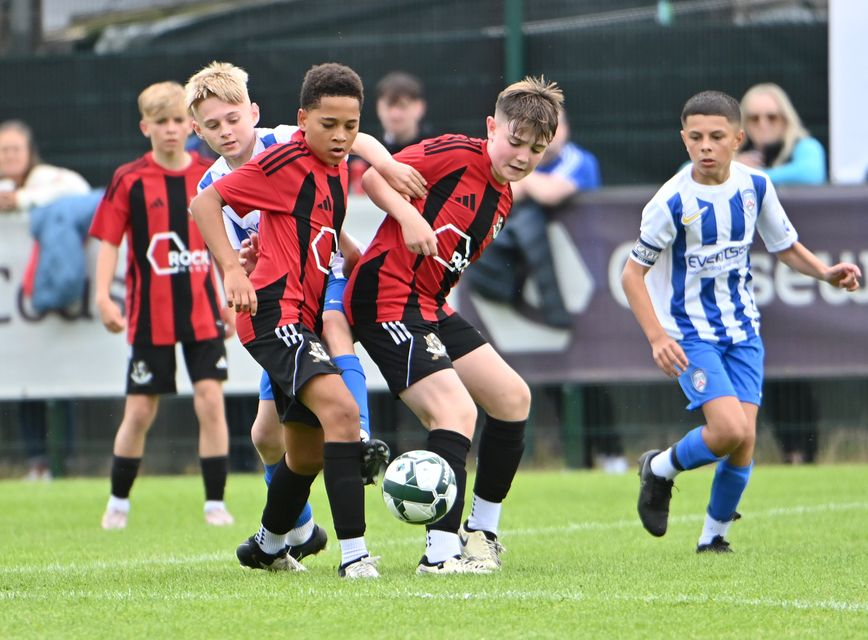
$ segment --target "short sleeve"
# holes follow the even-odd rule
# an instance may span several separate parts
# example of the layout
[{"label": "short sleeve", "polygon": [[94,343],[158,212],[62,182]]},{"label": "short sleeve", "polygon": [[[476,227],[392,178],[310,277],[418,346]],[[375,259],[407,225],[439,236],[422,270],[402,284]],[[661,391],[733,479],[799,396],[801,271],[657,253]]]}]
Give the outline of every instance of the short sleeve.
[{"label": "short sleeve", "polygon": [[270,180],[263,172],[259,164],[254,160],[229,173],[213,183],[214,187],[228,206],[241,218],[255,210],[266,210],[272,212],[279,212],[285,209],[284,199],[278,194]]},{"label": "short sleeve", "polygon": [[798,240],[798,235],[789,220],[784,209],[779,200],[775,189],[770,179],[764,176],[766,186],[756,224],[756,228],[768,251],[774,253],[788,249]]},{"label": "short sleeve", "polygon": [[129,224],[130,216],[129,193],[127,183],[116,173],[114,179],[97,207],[89,233],[93,237],[110,243],[116,246],[120,245]]},{"label": "short sleeve", "polygon": [[675,228],[668,211],[655,199],[648,203],[643,211],[640,227],[640,236],[631,254],[631,259],[645,266],[652,266],[657,260],[661,252],[665,250],[672,242],[675,236]]}]

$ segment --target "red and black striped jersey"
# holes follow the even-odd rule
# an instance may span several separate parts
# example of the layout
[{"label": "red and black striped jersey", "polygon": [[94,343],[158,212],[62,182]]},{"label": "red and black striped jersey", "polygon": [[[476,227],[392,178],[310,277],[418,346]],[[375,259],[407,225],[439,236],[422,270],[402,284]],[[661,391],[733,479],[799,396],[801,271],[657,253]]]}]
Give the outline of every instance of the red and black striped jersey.
[{"label": "red and black striped jersey", "polygon": [[238,313],[237,326],[239,338],[245,343],[288,323],[301,323],[317,333],[321,327],[321,315],[331,260],[337,249],[337,242],[345,216],[348,180],[347,165],[344,160],[336,167],[325,164],[313,155],[300,130],[289,143],[274,145],[246,164],[216,181],[213,185],[225,202],[242,218],[252,211],[260,210],[260,255],[250,278],[257,293],[258,311],[253,317],[246,313]]},{"label": "red and black striped jersey", "polygon": [[406,148],[394,158],[414,167],[426,178],[429,192],[427,198],[411,201],[437,234],[438,257],[424,257],[410,252],[405,246],[400,226],[391,216],[385,219],[349,280],[344,299],[349,322],[381,322],[419,319],[435,321],[454,313],[445,300],[464,270],[475,260],[499,232],[511,209],[512,193],[509,184],[500,184],[493,177],[486,141],[459,135],[444,135]]},{"label": "red and black striped jersey", "polygon": [[126,290],[127,341],[136,345],[169,345],[179,342],[202,341],[224,336],[224,329],[220,314],[214,271],[207,247],[188,210],[190,200],[196,195],[198,182],[210,164],[193,152],[189,167],[179,171],[167,170],[156,163],[150,151],[137,160],[119,167],[95,214],[89,234],[118,247],[126,237],[127,251]]}]

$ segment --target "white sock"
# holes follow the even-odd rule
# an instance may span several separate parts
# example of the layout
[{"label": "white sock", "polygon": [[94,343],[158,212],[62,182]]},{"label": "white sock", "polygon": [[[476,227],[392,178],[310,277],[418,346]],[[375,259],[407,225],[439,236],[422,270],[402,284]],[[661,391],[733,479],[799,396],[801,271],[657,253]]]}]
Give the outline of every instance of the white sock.
[{"label": "white sock", "polygon": [[426,556],[429,563],[436,564],[461,554],[458,536],[456,533],[439,530],[428,530],[426,538]]},{"label": "white sock", "polygon": [[714,537],[719,536],[724,538],[733,522],[733,520],[723,522],[716,520],[706,513],[704,525],[698,544],[702,545],[711,543]]},{"label": "white sock", "polygon": [[213,510],[219,509],[226,510],[224,501],[206,500],[204,504],[204,512],[207,513]]},{"label": "white sock", "polygon": [[111,494],[107,504],[107,510],[120,511],[118,512],[129,513],[130,509],[130,502],[129,498],[119,498]]},{"label": "white sock", "polygon": [[364,536],[355,538],[343,539],[339,540],[341,551],[341,566],[344,566],[365,556],[369,555],[366,545]]},{"label": "white sock", "polygon": [[668,480],[672,480],[680,471],[672,465],[671,457],[672,449],[671,447],[653,457],[650,464],[652,473],[658,477],[662,477]]},{"label": "white sock", "polygon": [[275,554],[282,550],[286,544],[285,539],[286,533],[279,534],[271,532],[261,525],[259,532],[255,535],[255,540],[264,553]]},{"label": "white sock", "polygon": [[311,537],[314,531],[315,524],[312,517],[308,522],[301,526],[290,530],[286,535],[286,542],[288,545],[295,546],[300,545],[308,541]]},{"label": "white sock", "polygon": [[471,512],[468,519],[468,526],[472,529],[486,531],[497,535],[499,523],[502,507],[502,503],[491,502],[474,495],[473,498]]}]

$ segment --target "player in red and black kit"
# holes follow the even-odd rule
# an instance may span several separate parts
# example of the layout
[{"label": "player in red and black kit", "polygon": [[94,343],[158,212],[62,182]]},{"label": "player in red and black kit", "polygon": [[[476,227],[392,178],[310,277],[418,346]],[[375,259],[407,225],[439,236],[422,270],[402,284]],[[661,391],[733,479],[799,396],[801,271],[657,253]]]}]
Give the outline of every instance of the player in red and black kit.
[{"label": "player in red and black kit", "polygon": [[[478,258],[506,222],[512,201],[509,182],[520,180],[533,171],[554,134],[563,97],[558,85],[530,77],[506,88],[497,99],[494,117],[487,117],[487,141],[452,134],[424,141],[397,154],[394,158],[418,169],[430,189],[427,198],[406,202],[373,170],[366,171],[362,183],[370,198],[390,216],[382,224],[349,281],[345,295],[345,308],[355,335],[378,366],[393,393],[402,399],[429,430],[428,449],[446,458],[455,473],[459,490],[455,505],[444,518],[428,527],[426,551],[417,568],[419,574],[488,573],[499,568],[502,547],[497,538],[501,504],[509,489],[524,448],[524,430],[530,407],[530,391],[522,379],[513,371],[476,330],[446,303],[446,297],[468,265]],[[465,465],[477,416],[476,402],[487,412],[481,438],[473,505],[468,521],[461,525],[466,479]]]},{"label": "player in red and black kit", "polygon": [[[156,415],[160,394],[175,392],[175,344],[181,343],[194,391],[194,404],[200,427],[199,452],[206,493],[205,520],[211,525],[228,525],[234,522],[223,502],[228,460],[228,431],[223,406],[222,382],[228,377],[224,334],[214,272],[207,247],[186,209],[209,162],[184,150],[184,143],[192,128],[185,106],[183,88],[175,82],[165,82],[149,86],[139,97],[142,133],[151,140],[152,151],[118,169],[96,213],[89,233],[101,241],[96,277],[96,302],[104,326],[116,333],[126,329],[131,351],[128,369],[124,417],[116,435],[111,475],[111,497],[102,521],[103,529],[125,528],[129,509],[129,494],[143,455],[146,435]],[[117,264],[119,244],[127,240],[126,317],[109,295]]]},{"label": "player in red and black kit", "polygon": [[[269,376],[278,413],[285,427],[286,455],[272,477],[259,532],[237,548],[238,560],[247,567],[275,570],[305,570],[287,551],[285,537],[307,502],[313,480],[322,468],[342,558],[339,575],[351,578],[377,577],[376,560],[368,554],[365,539],[364,493],[360,469],[359,409],[319,336],[329,268],[346,211],[347,168],[345,159],[357,135],[363,92],[361,80],[355,72],[341,64],[322,64],[309,69],[303,82],[298,117],[299,130],[288,143],[274,146],[202,191],[191,204],[191,211],[223,272],[227,301],[239,311],[237,318],[239,338]],[[258,261],[249,280],[228,240],[222,220],[222,207],[228,204],[240,217],[260,209],[260,247]]]}]

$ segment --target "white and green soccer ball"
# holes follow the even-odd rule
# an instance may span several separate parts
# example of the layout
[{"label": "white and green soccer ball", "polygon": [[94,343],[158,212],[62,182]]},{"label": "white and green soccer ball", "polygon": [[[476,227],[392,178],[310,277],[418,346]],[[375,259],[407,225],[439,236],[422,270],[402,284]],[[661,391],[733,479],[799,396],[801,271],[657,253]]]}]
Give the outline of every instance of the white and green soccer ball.
[{"label": "white and green soccer ball", "polygon": [[385,503],[390,513],[405,523],[425,525],[436,522],[446,515],[455,502],[457,491],[455,475],[449,464],[438,454],[423,450],[414,450],[396,457],[389,465],[385,472],[382,484],[382,490]]}]

